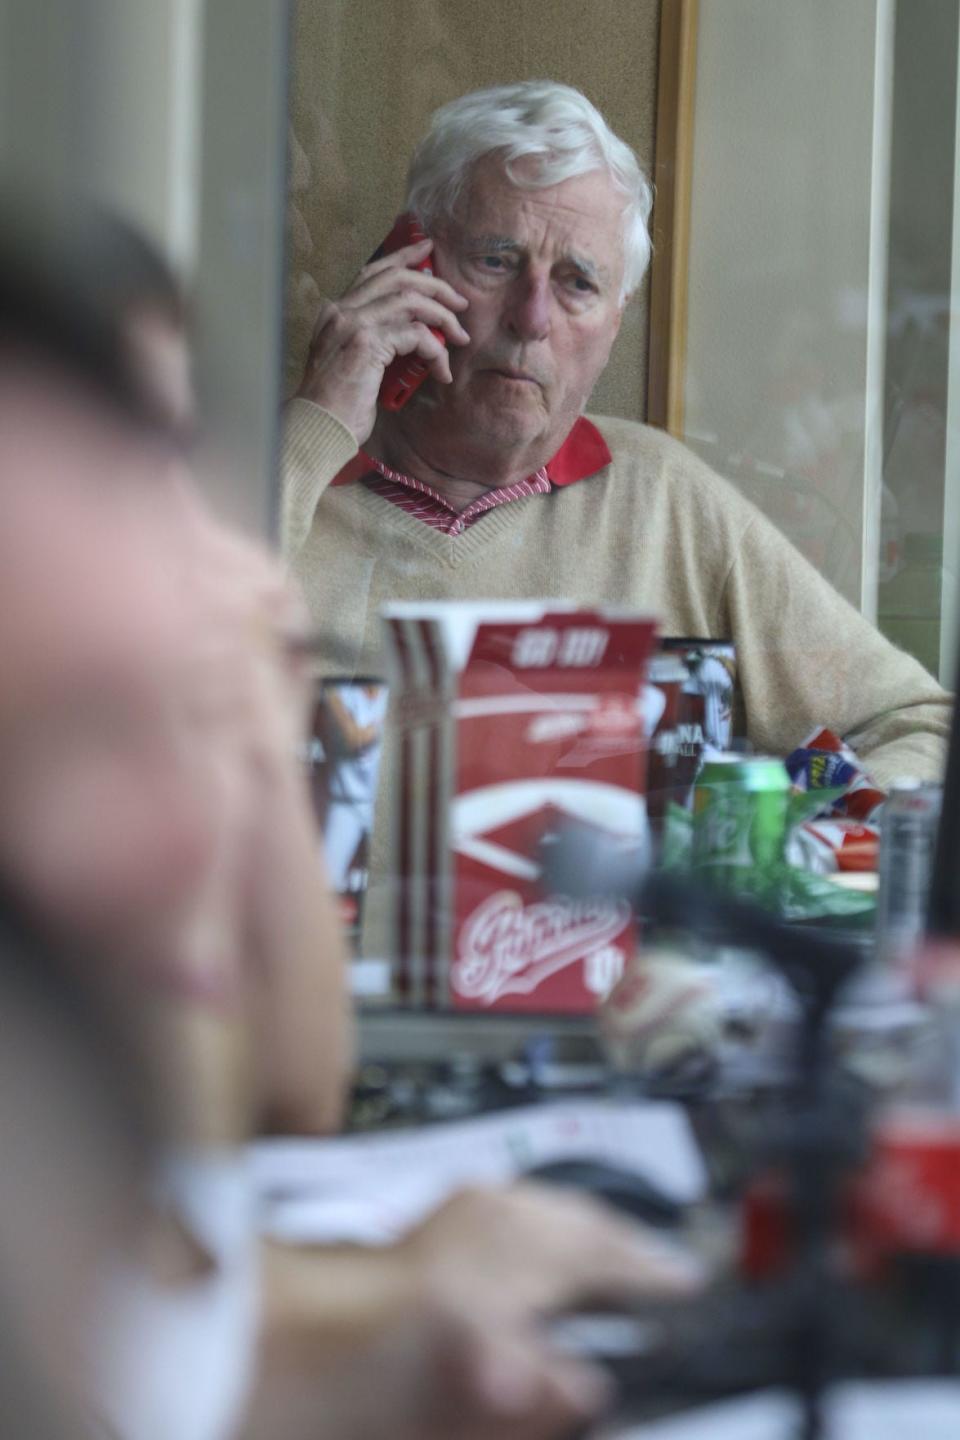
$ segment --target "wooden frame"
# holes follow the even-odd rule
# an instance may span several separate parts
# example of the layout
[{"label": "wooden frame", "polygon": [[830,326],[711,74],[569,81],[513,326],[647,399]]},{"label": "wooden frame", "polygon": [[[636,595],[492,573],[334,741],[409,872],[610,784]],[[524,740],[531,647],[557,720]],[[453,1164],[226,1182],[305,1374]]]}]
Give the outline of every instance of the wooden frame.
[{"label": "wooden frame", "polygon": [[684,422],[688,265],[699,0],[662,0],[659,52],[654,179],[653,239],[649,310],[649,353],[647,398],[647,422],[682,437]]}]

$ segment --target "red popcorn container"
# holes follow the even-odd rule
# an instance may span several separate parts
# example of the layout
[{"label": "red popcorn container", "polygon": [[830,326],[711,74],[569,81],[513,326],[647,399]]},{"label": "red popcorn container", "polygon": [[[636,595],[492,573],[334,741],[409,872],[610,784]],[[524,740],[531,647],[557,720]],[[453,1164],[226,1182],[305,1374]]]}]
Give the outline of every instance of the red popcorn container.
[{"label": "red popcorn container", "polygon": [[561,609],[555,602],[508,605],[447,604],[390,606],[384,614],[392,666],[399,753],[393,811],[397,895],[391,935],[397,993],[403,1002],[417,1007],[540,1013],[591,1013],[616,982],[635,943],[635,920],[625,900],[575,900],[544,891],[539,855],[544,839],[568,822],[630,848],[649,844],[645,802],[646,744],[641,698],[656,627],[652,620]]}]

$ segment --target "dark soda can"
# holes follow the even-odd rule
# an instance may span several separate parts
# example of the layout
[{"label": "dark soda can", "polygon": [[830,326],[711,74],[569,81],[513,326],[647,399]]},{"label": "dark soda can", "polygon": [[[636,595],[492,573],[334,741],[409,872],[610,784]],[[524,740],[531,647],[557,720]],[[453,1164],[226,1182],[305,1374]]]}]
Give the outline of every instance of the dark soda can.
[{"label": "dark soda can", "polygon": [[668,637],[661,640],[660,649],[680,659],[689,673],[683,691],[696,702],[706,748],[718,752],[727,752],[731,747],[737,676],[736,649],[732,641],[703,638],[678,638]]},{"label": "dark soda can", "polygon": [[655,826],[661,821],[668,801],[686,806],[689,802],[703,751],[702,724],[690,722],[689,697],[683,693],[689,674],[679,657],[662,653],[653,655],[648,665],[647,686],[656,693],[652,716],[653,726],[649,739],[647,779],[647,812]]}]

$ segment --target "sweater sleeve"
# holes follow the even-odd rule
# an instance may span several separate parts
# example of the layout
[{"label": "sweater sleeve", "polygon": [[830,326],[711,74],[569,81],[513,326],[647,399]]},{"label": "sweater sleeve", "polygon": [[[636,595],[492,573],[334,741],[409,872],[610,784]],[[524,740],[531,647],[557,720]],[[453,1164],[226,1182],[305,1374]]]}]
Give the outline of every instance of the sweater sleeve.
[{"label": "sweater sleeve", "polygon": [[351,432],[331,413],[307,400],[294,398],[285,409],[282,454],[281,548],[288,565],[293,561],[308,536],[316,507],[321,495],[344,465],[358,453],[358,446]]},{"label": "sweater sleeve", "polygon": [[891,644],[833,589],[765,517],[756,516],[745,530],[725,583],[718,630],[735,636],[750,738],[759,750],[781,755],[790,752],[812,729],[825,725],[844,737],[882,785],[901,774],[941,780],[950,726],[951,699],[918,662]]}]

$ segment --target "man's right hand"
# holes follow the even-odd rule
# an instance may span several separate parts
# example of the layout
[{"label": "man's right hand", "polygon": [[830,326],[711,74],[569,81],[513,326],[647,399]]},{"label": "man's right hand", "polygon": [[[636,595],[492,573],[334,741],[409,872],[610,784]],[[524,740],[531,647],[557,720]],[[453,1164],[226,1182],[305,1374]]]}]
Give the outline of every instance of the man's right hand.
[{"label": "man's right hand", "polygon": [[611,1397],[606,1376],[589,1362],[554,1349],[540,1323],[551,1314],[589,1302],[631,1303],[646,1295],[691,1296],[704,1284],[702,1268],[659,1238],[582,1195],[526,1184],[509,1188],[462,1191],[395,1245],[371,1249],[267,1250],[265,1346],[258,1416],[248,1435],[268,1434],[275,1440],[509,1440],[557,1440],[599,1416]]},{"label": "man's right hand", "polygon": [[400,249],[365,266],[339,299],[323,303],[316,323],[304,374],[296,395],[326,408],[350,430],[360,446],[374,429],[378,391],[386,368],[398,356],[416,355],[423,360],[433,378],[447,384],[452,378],[446,344],[431,333],[431,329],[441,330],[449,343],[464,345],[470,340],[457,315],[469,305],[467,299],[438,277],[410,268],[430,254],[433,243],[430,239]]},{"label": "man's right hand", "polygon": [[630,1304],[645,1295],[675,1295],[693,1292],[704,1283],[703,1269],[693,1258],[650,1229],[617,1213],[608,1204],[572,1188],[524,1182],[505,1187],[467,1188],[456,1193],[397,1244],[398,1253],[407,1255],[427,1292],[451,1297],[469,1296],[478,1314],[533,1317],[594,1301]]}]

